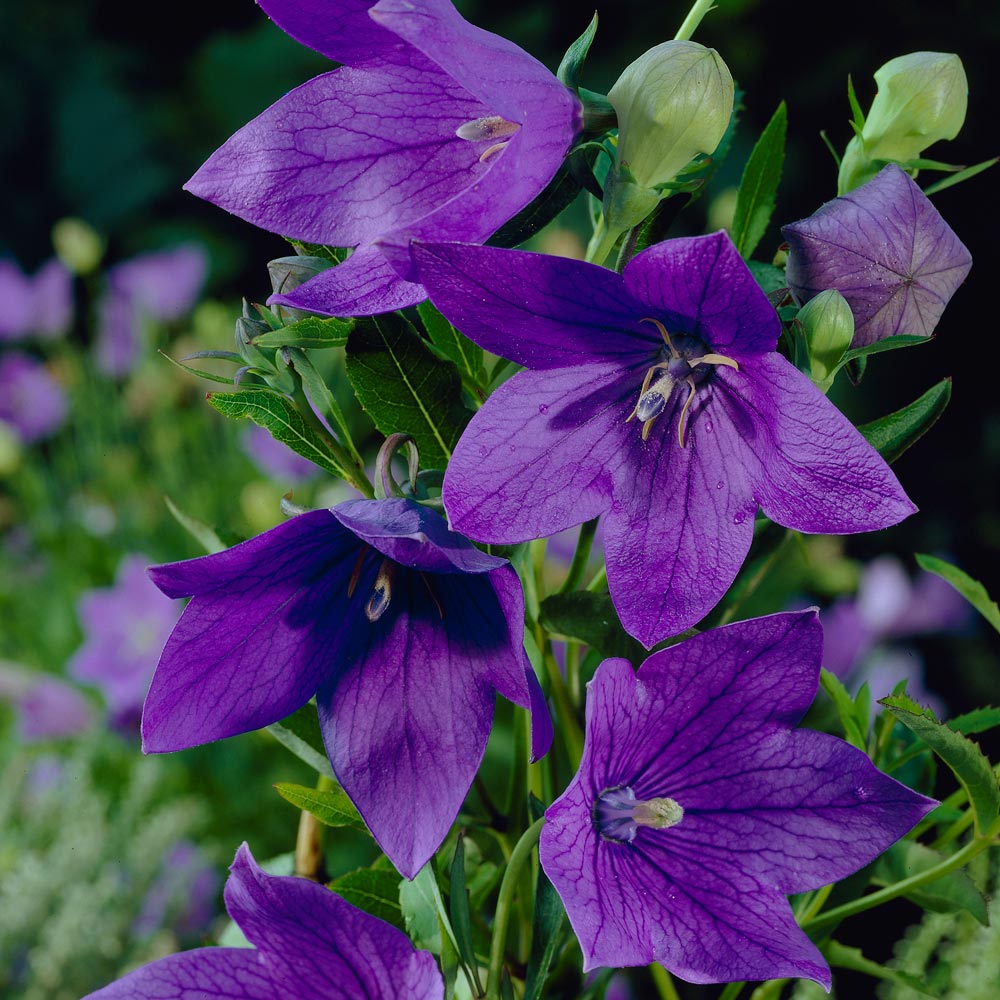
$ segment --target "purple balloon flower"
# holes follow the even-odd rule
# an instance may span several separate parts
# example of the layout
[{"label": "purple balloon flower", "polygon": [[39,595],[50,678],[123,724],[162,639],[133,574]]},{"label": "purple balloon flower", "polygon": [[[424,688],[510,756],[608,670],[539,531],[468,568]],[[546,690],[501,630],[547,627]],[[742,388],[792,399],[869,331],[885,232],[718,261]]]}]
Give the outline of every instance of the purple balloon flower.
[{"label": "purple balloon flower", "polygon": [[347,262],[324,272],[290,294],[274,296],[271,301],[334,315],[364,315],[400,309],[426,297],[412,270],[408,249],[411,239],[483,241],[541,192],[563,161],[581,125],[581,106],[576,96],[532,57],[509,41],[466,23],[448,0],[260,0],[265,12],[292,37],[345,65],[293,90],[229,139],[188,182],[186,189],[261,227],[303,241],[356,248]]},{"label": "purple balloon flower", "polygon": [[48,437],[61,427],[68,415],[68,402],[62,386],[49,372],[45,365],[31,356],[17,351],[11,351],[0,357],[0,421],[10,425],[20,440],[29,444]]},{"label": "purple balloon flower", "polygon": [[625,629],[648,646],[701,620],[731,584],[749,549],[757,507],[780,525],[807,532],[846,533],[876,529],[898,522],[915,510],[887,465],[842,414],[775,349],[780,327],[777,315],[727,236],[720,234],[667,241],[636,255],[621,275],[583,262],[492,248],[445,244],[414,248],[422,279],[437,308],[479,345],[529,368],[502,385],[473,418],[453,454],[442,492],[451,526],[480,541],[511,543],[548,535],[603,513],[609,589]]},{"label": "purple balloon flower", "polygon": [[92,711],[87,700],[79,690],[54,675],[23,669],[15,665],[0,661],[0,700],[12,703],[17,710],[17,733],[21,742],[28,743],[76,736],[85,731],[92,722]]},{"label": "purple balloon flower", "polygon": [[32,276],[25,275],[15,261],[8,259],[0,262],[0,340],[17,340],[33,335],[46,339],[52,339],[66,332],[72,322],[73,306],[72,275],[58,259],[50,259]]},{"label": "purple balloon flower", "polygon": [[878,771],[863,752],[828,734],[794,729],[817,693],[822,637],[815,611],[774,615],[709,631],[649,657],[636,674],[625,660],[605,660],[588,688],[586,744],[579,771],[563,795],[547,811],[540,844],[541,864],[561,897],[584,952],[584,967],[642,965],[656,961],[686,980],[697,983],[806,977],[830,989],[830,971],[817,948],[797,925],[785,895],[821,887],[855,872],[907,832],[935,804]]},{"label": "purple balloon flower", "polygon": [[399,1000],[441,1000],[445,989],[432,954],[415,950],[404,934],[389,924],[362,911],[320,885],[301,878],[271,876],[260,870],[245,843],[238,851],[224,893],[227,910],[254,948],[208,947],[175,954],[135,970],[114,983],[89,995],[85,1000],[275,1000],[286,997],[308,997],[317,1000],[366,1000],[380,998]]},{"label": "purple balloon flower", "polygon": [[505,561],[485,554],[447,528],[439,515],[407,499],[355,500],[301,515],[223,553],[151,569],[154,582],[171,597],[193,596],[164,650],[143,709],[143,749],[148,752],[172,751],[260,728],[288,716],[315,695],[327,751],[336,775],[386,854],[403,874],[412,878],[445,838],[478,769],[490,731],[496,692],[532,712],[534,757],[544,754],[551,739],[550,721],[538,683],[523,650],[523,595],[515,572]]},{"label": "purple balloon flower", "polygon": [[825,204],[809,218],[781,228],[789,246],[786,278],[797,300],[803,304],[825,289],[839,290],[849,304],[856,320],[853,347],[864,346],[895,334],[931,335],[947,304],[969,272],[972,262],[971,254],[909,175],[895,164],[890,164],[868,183]]}]

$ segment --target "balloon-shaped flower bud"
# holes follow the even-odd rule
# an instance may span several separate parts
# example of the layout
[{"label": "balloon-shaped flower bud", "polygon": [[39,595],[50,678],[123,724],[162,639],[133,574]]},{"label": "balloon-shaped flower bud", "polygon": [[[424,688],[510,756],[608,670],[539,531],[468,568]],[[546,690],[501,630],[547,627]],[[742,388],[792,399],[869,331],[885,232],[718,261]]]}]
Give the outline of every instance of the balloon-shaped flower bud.
[{"label": "balloon-shaped flower bud", "polygon": [[892,59],[881,67],[874,75],[878,90],[860,134],[855,136],[848,145],[840,168],[838,193],[843,194],[869,181],[888,160],[906,164],[936,142],[955,138],[963,125],[967,109],[968,83],[961,59],[955,54],[931,52],[915,52]]},{"label": "balloon-shaped flower bud", "polygon": [[851,345],[855,329],[854,316],[846,299],[836,289],[828,289],[815,296],[799,311],[797,318],[800,328],[805,355],[804,364],[800,366],[821,391],[826,393],[832,385],[835,373],[844,354]]},{"label": "balloon-shaped flower bud", "polygon": [[688,40],[673,40],[654,46],[627,67],[607,95],[618,116],[619,132],[616,160],[605,187],[604,213],[608,250],[617,236],[643,220],[663,196],[660,186],[673,181],[688,163],[700,153],[711,154],[716,149],[731,119],[734,100],[734,83],[728,68],[716,51]]}]

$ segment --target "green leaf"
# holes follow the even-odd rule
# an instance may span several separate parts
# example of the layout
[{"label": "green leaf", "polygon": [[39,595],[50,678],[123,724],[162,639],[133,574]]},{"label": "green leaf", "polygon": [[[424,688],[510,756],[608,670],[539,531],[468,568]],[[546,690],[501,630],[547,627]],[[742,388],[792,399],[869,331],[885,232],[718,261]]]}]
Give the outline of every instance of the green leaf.
[{"label": "green leaf", "polygon": [[169,511],[175,519],[210,555],[223,551],[226,547],[212,528],[182,512],[174,503],[169,496],[164,495],[164,501]]},{"label": "green leaf", "polygon": [[596,12],[585,30],[568,48],[557,70],[556,76],[561,82],[574,91],[578,90],[579,84],[579,76],[596,33],[598,25],[598,16]]},{"label": "green leaf", "polygon": [[924,709],[905,695],[892,695],[880,700],[881,704],[934,751],[937,756],[951,769],[966,792],[973,810],[977,835],[981,836],[993,827],[1000,812],[1000,789],[990,763],[976,744],[937,720],[929,709]]},{"label": "green leaf", "polygon": [[635,664],[642,662],[646,655],[644,648],[623,630],[609,595],[582,591],[563,594],[553,594],[541,602],[539,621],[549,632],[584,643],[597,649],[606,657],[625,657]]},{"label": "green leaf", "polygon": [[[986,900],[966,872],[955,870],[942,877],[906,893],[906,897],[923,908],[933,912],[948,913],[966,910],[980,923],[987,927],[989,920]],[[881,886],[893,885],[933,868],[947,859],[945,855],[913,840],[900,840],[875,861],[872,873],[873,882]]]},{"label": "green leaf", "polygon": [[431,341],[443,355],[453,362],[475,385],[485,386],[484,354],[483,349],[459,332],[434,306],[428,299],[417,305],[418,313]]},{"label": "green leaf", "polygon": [[316,706],[311,703],[307,704],[282,720],[267,727],[267,731],[271,734],[285,747],[311,767],[319,774],[332,779],[334,775],[324,745],[320,728]]},{"label": "green leaf", "polygon": [[289,783],[276,783],[274,787],[282,797],[299,809],[309,812],[324,825],[337,828],[342,827],[351,827],[362,830],[367,829],[359,813],[343,789],[339,786],[324,789]]},{"label": "green leaf", "polygon": [[201,378],[218,383],[232,386],[235,383],[232,377],[223,376],[195,368],[173,358],[161,350],[157,352],[164,358],[172,364],[186,372]]},{"label": "green leaf", "polygon": [[821,670],[820,683],[833,702],[845,732],[846,739],[854,746],[863,751],[867,748],[868,712],[867,702],[864,707],[866,713],[862,718],[859,714],[859,707],[851,697],[844,686],[836,676],[825,668]]},{"label": "green leaf", "polygon": [[897,349],[928,343],[933,338],[923,335],[900,334],[884,338],[870,344],[851,349],[845,353],[839,365],[837,370],[852,362],[859,362],[871,355]]},{"label": "green leaf", "polygon": [[328,318],[310,316],[276,330],[266,332],[253,337],[250,342],[258,348],[276,348],[286,346],[307,349],[324,349],[344,346],[347,342],[348,334],[356,322],[352,319]]},{"label": "green leaf", "polygon": [[321,438],[305,421],[292,402],[282,395],[271,390],[261,388],[244,390],[232,393],[209,393],[207,397],[209,403],[222,414],[235,418],[248,418],[269,431],[273,437],[326,471],[337,477],[350,480],[352,475],[351,471],[343,468],[330,454]]},{"label": "green leaf", "polygon": [[329,261],[335,265],[343,262],[351,255],[351,250],[347,248],[341,248],[289,239],[288,241],[300,256],[321,258]]},{"label": "green leaf", "polygon": [[787,107],[782,101],[752,150],[742,176],[733,219],[730,230],[734,244],[744,258],[749,258],[763,237],[774,210],[777,189],[780,181],[784,157],[787,126]]},{"label": "green leaf", "polygon": [[396,432],[410,434],[417,443],[423,467],[444,469],[470,415],[461,402],[461,380],[454,364],[436,357],[399,315],[387,315],[358,324],[347,339],[347,374],[361,405],[370,415],[379,431],[386,436]]},{"label": "green leaf", "polygon": [[526,974],[524,1000],[539,1000],[544,994],[544,989],[549,970],[561,941],[561,930],[565,910],[559,896],[544,872],[539,871],[536,889],[531,946]]},{"label": "green leaf", "polygon": [[505,248],[515,247],[523,243],[559,215],[563,209],[573,202],[581,190],[581,184],[571,169],[564,164],[556,173],[540,194],[489,238],[487,245]]},{"label": "green leaf", "polygon": [[975,165],[961,170],[928,186],[924,191],[925,195],[930,196],[971,178],[1000,162],[1000,157],[994,157]]},{"label": "green leaf", "polygon": [[993,601],[983,585],[970,577],[963,571],[941,559],[930,555],[917,553],[916,559],[921,568],[938,575],[958,591],[996,630],[1000,633],[1000,610],[997,603]]},{"label": "green leaf", "polygon": [[787,282],[784,270],[772,264],[753,260],[747,260],[746,264],[756,282],[767,295],[782,289],[787,289]]},{"label": "green leaf", "polygon": [[950,728],[965,735],[984,732],[1000,726],[1000,708],[990,706],[975,709],[962,715],[948,719],[947,724]]},{"label": "green leaf", "polygon": [[831,966],[853,970],[912,989],[926,996],[939,997],[940,993],[934,991],[919,977],[880,964],[866,958],[860,949],[846,946],[832,940],[824,945],[821,950]]},{"label": "green leaf", "polygon": [[328,887],[352,904],[380,919],[384,920],[405,932],[405,923],[399,901],[399,876],[395,871],[371,868],[362,868],[342,875],[330,882]]},{"label": "green leaf", "polygon": [[478,975],[478,963],[473,942],[470,908],[470,896],[466,886],[464,836],[459,833],[450,871],[450,883],[449,896],[451,921],[457,942],[458,955],[476,979],[477,992],[481,994],[482,990]]},{"label": "green leaf", "polygon": [[428,950],[435,954],[440,954],[442,949],[442,927],[457,951],[458,944],[447,915],[433,869],[433,862],[427,862],[412,881],[404,879],[398,883],[398,894],[407,933],[415,947]]},{"label": "green leaf", "polygon": [[951,397],[952,383],[950,378],[945,378],[925,392],[921,397],[897,411],[857,428],[889,464],[894,462],[935,424],[947,407]]}]

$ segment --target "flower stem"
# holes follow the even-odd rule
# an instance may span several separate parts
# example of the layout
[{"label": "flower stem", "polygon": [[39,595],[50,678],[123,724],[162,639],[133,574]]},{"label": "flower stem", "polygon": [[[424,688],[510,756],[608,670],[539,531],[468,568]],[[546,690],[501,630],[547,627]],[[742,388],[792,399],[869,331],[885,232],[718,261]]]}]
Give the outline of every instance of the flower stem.
[{"label": "flower stem", "polygon": [[675,37],[675,40],[690,40],[694,33],[707,13],[713,8],[714,0],[696,0],[683,22]]},{"label": "flower stem", "polygon": [[[312,813],[303,810],[299,818],[294,855],[294,875],[316,881],[324,881],[324,861],[323,842],[325,828]],[[331,789],[335,783],[324,775],[318,775],[316,788],[322,791]]]},{"label": "flower stem", "polygon": [[648,968],[655,985],[662,1000],[680,1000],[680,998],[670,973],[660,965],[656,963],[652,963]]},{"label": "flower stem", "polygon": [[746,984],[741,981],[738,982],[729,982],[719,996],[718,1000],[736,1000]]},{"label": "flower stem", "polygon": [[500,1000],[500,983],[508,929],[517,887],[522,869],[529,859],[534,848],[538,841],[545,818],[540,818],[527,829],[515,846],[504,873],[499,892],[493,928],[486,992],[486,1000]]}]

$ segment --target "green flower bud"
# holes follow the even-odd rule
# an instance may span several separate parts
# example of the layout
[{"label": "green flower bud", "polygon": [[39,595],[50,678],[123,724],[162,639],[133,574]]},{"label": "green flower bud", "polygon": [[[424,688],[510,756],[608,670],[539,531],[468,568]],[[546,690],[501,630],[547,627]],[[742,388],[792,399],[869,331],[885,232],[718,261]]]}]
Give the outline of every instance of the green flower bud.
[{"label": "green flower bud", "polygon": [[850,345],[854,335],[854,318],[848,302],[838,291],[832,289],[821,292],[809,301],[798,313],[797,320],[800,327],[806,355],[804,369],[814,383],[825,393],[832,385],[836,369]]},{"label": "green flower bud", "polygon": [[78,275],[87,275],[95,271],[100,263],[105,249],[105,242],[98,232],[84,220],[70,217],[59,220],[53,227],[52,239],[56,255],[69,270]]},{"label": "green flower bud", "polygon": [[843,194],[870,180],[883,165],[880,161],[908,162],[919,157],[928,147],[941,140],[954,139],[963,125],[967,108],[968,84],[961,59],[952,53],[917,52],[891,59],[875,73],[877,92],[861,132],[852,139],[845,152],[839,175],[839,193]]}]

